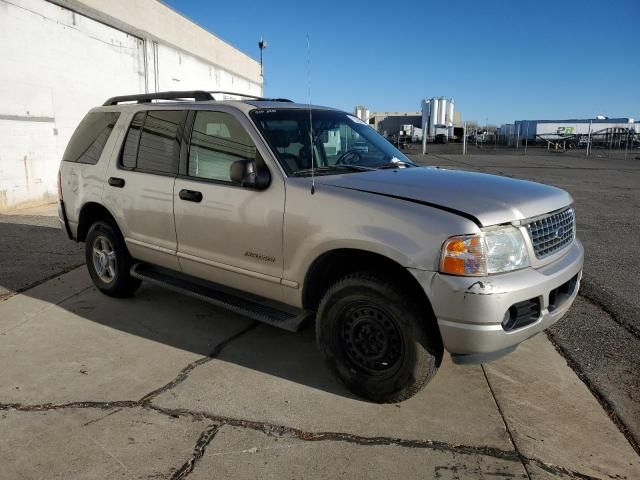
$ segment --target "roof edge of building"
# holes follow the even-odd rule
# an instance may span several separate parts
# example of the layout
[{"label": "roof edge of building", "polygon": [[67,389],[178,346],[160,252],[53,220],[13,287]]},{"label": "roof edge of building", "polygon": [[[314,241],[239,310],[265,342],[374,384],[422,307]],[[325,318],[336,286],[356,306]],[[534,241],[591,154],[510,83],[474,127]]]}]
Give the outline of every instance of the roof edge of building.
[{"label": "roof edge of building", "polygon": [[[143,0],[139,2],[128,2],[121,0],[110,0],[106,2],[98,0],[46,0],[54,4],[77,13],[141,39],[149,38],[176,48],[257,84],[263,85],[259,62],[159,0]],[[172,16],[175,21],[171,29],[167,29],[167,22],[155,22],[150,19],[164,15]],[[217,55],[212,55],[211,51],[217,51]],[[139,12],[144,9],[145,16]]]}]

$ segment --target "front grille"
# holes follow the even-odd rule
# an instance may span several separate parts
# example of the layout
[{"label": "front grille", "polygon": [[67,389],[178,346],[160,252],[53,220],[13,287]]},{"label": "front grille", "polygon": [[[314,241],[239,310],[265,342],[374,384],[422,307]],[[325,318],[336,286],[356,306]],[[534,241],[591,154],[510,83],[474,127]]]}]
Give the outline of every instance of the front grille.
[{"label": "front grille", "polygon": [[552,254],[571,243],[575,235],[575,213],[573,208],[569,208],[557,213],[553,214],[534,221],[526,225],[534,250],[536,257],[540,259]]}]

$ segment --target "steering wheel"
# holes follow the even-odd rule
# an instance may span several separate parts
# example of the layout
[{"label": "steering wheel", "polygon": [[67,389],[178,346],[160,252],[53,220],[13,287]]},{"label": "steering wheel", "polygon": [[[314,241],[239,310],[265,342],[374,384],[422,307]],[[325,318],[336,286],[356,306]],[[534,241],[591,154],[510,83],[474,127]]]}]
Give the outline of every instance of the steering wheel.
[{"label": "steering wheel", "polygon": [[362,159],[362,156],[360,152],[356,150],[348,150],[341,154],[338,158],[335,163],[337,165],[343,165],[347,164],[348,165],[360,163]]}]

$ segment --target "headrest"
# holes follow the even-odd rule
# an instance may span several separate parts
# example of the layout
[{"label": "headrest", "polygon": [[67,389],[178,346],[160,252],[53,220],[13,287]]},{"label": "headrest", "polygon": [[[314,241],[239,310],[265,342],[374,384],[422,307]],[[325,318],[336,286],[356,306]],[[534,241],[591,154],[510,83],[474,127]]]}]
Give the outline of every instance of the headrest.
[{"label": "headrest", "polygon": [[272,130],[270,133],[271,140],[276,148],[285,148],[289,146],[290,142],[288,134],[285,130]]}]

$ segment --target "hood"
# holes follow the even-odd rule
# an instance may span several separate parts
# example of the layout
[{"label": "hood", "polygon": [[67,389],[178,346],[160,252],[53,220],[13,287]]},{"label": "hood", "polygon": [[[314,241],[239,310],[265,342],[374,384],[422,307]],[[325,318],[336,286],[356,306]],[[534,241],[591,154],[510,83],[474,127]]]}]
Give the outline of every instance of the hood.
[{"label": "hood", "polygon": [[316,176],[316,183],[382,195],[425,204],[461,215],[470,219],[481,226],[487,226],[511,222],[533,217],[565,207],[572,203],[572,198],[567,192],[558,188],[533,182],[486,174],[428,167],[380,170],[332,176]]}]

